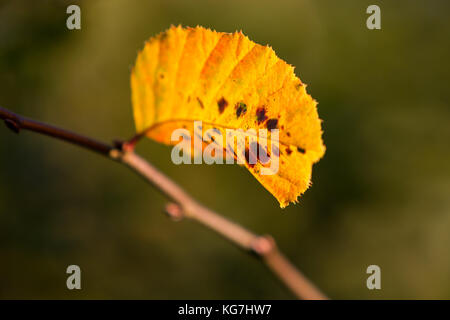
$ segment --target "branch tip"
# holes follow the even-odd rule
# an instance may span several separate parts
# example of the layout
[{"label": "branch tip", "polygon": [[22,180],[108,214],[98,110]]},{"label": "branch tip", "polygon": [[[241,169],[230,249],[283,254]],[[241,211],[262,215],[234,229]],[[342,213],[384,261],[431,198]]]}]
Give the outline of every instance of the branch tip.
[{"label": "branch tip", "polygon": [[17,134],[19,134],[20,130],[20,126],[16,121],[9,119],[5,119],[4,122],[7,128],[8,128],[12,131]]}]

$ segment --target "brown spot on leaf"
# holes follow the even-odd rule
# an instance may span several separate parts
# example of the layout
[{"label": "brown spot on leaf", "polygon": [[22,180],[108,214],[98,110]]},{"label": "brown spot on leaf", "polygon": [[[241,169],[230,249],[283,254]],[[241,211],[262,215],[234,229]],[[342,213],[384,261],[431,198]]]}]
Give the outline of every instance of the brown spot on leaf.
[{"label": "brown spot on leaf", "polygon": [[[255,163],[250,163],[250,160],[254,160],[254,158],[250,159],[250,152],[248,147],[246,147],[244,153],[245,158],[247,163],[250,168],[253,168],[255,165]],[[251,161],[254,162],[256,161]]]},{"label": "brown spot on leaf", "polygon": [[268,130],[271,130],[277,128],[278,123],[278,119],[269,119],[266,124]]},{"label": "brown spot on leaf", "polygon": [[219,113],[223,113],[224,109],[228,106],[228,102],[226,101],[224,97],[223,97],[216,103],[218,103],[219,111]]},{"label": "brown spot on leaf", "polygon": [[290,132],[288,132],[286,133],[289,138],[291,136]]},{"label": "brown spot on leaf", "polygon": [[204,107],[202,100],[198,97],[196,98],[201,108],[203,109]]},{"label": "brown spot on leaf", "polygon": [[266,115],[266,109],[263,107],[259,107],[256,111],[256,115],[258,124],[259,124],[265,121],[268,117]]},{"label": "brown spot on leaf", "polygon": [[292,152],[293,151],[289,148],[287,148],[286,151],[287,155],[290,155]]},{"label": "brown spot on leaf", "polygon": [[297,147],[297,151],[303,154],[307,151],[306,150],[300,147]]},{"label": "brown spot on leaf", "polygon": [[247,111],[247,106],[246,104],[242,102],[238,102],[236,105],[236,115],[238,118],[242,115],[244,115]]}]

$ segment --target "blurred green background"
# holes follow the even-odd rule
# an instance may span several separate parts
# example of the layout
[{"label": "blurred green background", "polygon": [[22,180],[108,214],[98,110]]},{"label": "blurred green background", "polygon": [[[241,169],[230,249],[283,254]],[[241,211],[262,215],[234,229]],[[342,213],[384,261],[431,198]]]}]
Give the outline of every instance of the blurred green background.
[{"label": "blurred green background", "polygon": [[[170,148],[147,140],[138,145],[138,151],[202,202],[256,232],[273,234],[282,249],[303,272],[332,298],[388,299],[395,298],[450,298],[450,89],[450,26],[448,1],[174,1],[107,0],[84,1],[0,1],[0,105],[17,112],[107,141],[130,137],[134,132],[130,98],[129,75],[137,53],[147,39],[174,24],[190,26],[200,25],[227,32],[241,30],[255,42],[271,45],[281,58],[296,66],[296,73],[308,86],[309,93],[318,101],[327,153],[313,169],[313,184],[298,204],[281,211],[276,200],[241,166],[175,165],[170,160]],[[250,257],[213,233],[190,221],[172,222],[161,213],[166,202],[160,194],[124,167],[75,146],[27,132],[15,136],[2,125],[0,134],[0,298],[121,298],[194,299],[198,298],[289,299],[293,297],[259,261]],[[80,265],[82,272],[82,290],[67,291],[65,270],[70,263]],[[66,7],[71,3],[80,4],[82,30],[69,31],[66,27]],[[382,290],[366,289],[366,267],[372,264],[380,265],[382,274]],[[377,3],[381,8],[382,30],[366,29],[366,7]]]}]

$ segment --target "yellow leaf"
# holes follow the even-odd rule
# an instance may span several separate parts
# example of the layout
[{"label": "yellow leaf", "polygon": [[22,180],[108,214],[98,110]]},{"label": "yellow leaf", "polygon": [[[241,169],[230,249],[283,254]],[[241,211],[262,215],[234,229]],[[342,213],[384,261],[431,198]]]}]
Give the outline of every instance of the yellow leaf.
[{"label": "yellow leaf", "polygon": [[[170,140],[173,129],[186,128],[193,138],[195,136],[194,121],[198,120],[203,122],[203,131],[213,128],[226,136],[225,129],[279,129],[279,168],[277,173],[272,175],[262,175],[260,170],[267,165],[260,160],[255,164],[243,163],[247,168],[263,186],[277,198],[282,208],[294,201],[310,186],[312,165],[322,157],[325,151],[322,139],[321,121],[318,116],[316,102],[306,91],[306,86],[295,76],[293,67],[277,57],[271,47],[258,45],[239,32],[231,34],[214,31],[200,27],[192,28],[183,28],[179,26],[171,28],[146,42],[144,49],[139,53],[131,75],[132,100],[137,133],[143,133],[150,138],[162,143],[173,145],[179,143]],[[224,154],[228,153],[223,141],[214,141],[224,148]],[[248,143],[244,148],[248,159]],[[202,147],[206,147],[207,143],[203,142]],[[263,141],[258,137],[258,143]]]}]

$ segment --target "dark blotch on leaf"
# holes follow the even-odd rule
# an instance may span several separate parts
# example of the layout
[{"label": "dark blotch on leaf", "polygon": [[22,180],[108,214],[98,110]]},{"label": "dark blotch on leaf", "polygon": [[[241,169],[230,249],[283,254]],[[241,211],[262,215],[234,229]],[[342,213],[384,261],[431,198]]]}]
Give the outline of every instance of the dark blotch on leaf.
[{"label": "dark blotch on leaf", "polygon": [[238,118],[242,115],[244,115],[247,111],[247,106],[246,104],[242,102],[238,102],[236,105],[236,115]]},{"label": "dark blotch on leaf", "polygon": [[252,160],[252,162],[255,162],[257,161],[257,158],[256,161],[255,160],[256,156],[255,158],[253,154],[252,157],[252,159],[250,159],[250,152],[248,147],[246,147],[245,150],[244,155],[247,163],[250,168],[253,168],[255,165],[255,163],[250,163],[250,160]]},{"label": "dark blotch on leaf", "polygon": [[224,109],[228,106],[228,102],[226,101],[224,97],[223,97],[216,103],[218,103],[219,111],[219,113],[223,113]]},{"label": "dark blotch on leaf", "polygon": [[297,147],[297,151],[303,154],[306,152],[305,149],[301,148],[302,147]]},{"label": "dark blotch on leaf", "polygon": [[268,117],[266,115],[266,109],[263,107],[261,107],[256,110],[256,115],[258,124],[259,124],[265,121]]},{"label": "dark blotch on leaf", "polygon": [[286,150],[287,155],[290,155],[292,152],[292,150],[288,148]]},{"label": "dark blotch on leaf", "polygon": [[199,97],[197,97],[197,100],[201,108],[203,109],[204,107],[203,103]]},{"label": "dark blotch on leaf", "polygon": [[271,130],[277,128],[278,123],[278,119],[269,119],[266,124],[268,130]]}]

